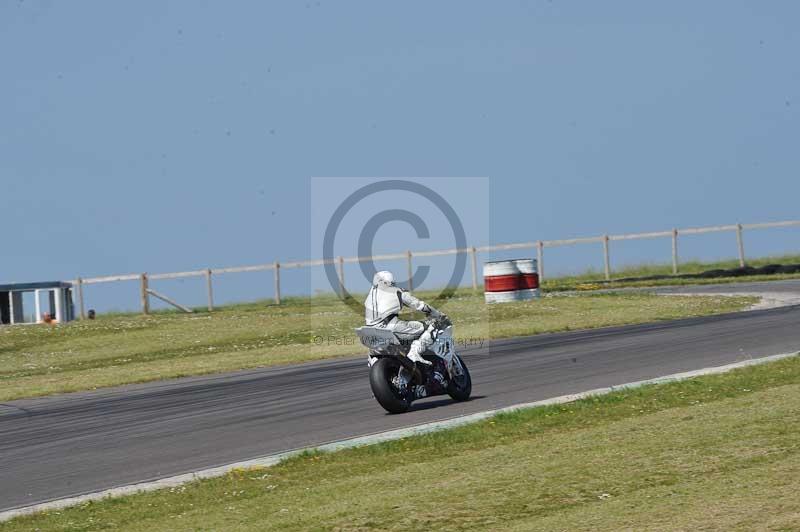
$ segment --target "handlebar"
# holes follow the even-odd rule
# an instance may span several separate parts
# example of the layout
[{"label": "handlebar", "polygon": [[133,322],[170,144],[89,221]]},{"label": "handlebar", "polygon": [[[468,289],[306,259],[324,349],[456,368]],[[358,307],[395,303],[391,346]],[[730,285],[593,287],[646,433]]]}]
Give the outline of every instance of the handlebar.
[{"label": "handlebar", "polygon": [[447,315],[442,315],[438,318],[433,318],[426,320],[427,324],[432,325],[438,329],[444,329],[452,325],[452,322]]}]

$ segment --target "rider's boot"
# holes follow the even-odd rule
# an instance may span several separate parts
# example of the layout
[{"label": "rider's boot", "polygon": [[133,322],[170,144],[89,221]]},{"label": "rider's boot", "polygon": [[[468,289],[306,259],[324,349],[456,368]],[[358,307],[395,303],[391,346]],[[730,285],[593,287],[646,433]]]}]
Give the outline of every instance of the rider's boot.
[{"label": "rider's boot", "polygon": [[431,365],[432,363],[422,357],[422,353],[424,350],[419,342],[419,340],[415,340],[411,345],[407,356],[412,361],[427,365]]}]

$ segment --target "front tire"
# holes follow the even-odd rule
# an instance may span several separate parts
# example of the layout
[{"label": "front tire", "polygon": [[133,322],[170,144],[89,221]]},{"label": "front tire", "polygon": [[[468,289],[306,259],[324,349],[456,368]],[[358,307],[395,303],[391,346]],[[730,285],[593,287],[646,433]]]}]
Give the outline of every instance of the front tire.
[{"label": "front tire", "polygon": [[448,395],[453,399],[457,401],[464,401],[468,400],[471,394],[472,385],[470,373],[462,358],[458,355],[455,355],[462,368],[462,375],[455,377],[449,382],[447,390]]},{"label": "front tire", "polygon": [[380,358],[370,369],[370,385],[374,396],[380,405],[390,413],[395,414],[407,412],[410,407],[411,402],[406,398],[402,396],[392,383],[392,379],[397,375],[400,368],[400,363],[390,358]]}]

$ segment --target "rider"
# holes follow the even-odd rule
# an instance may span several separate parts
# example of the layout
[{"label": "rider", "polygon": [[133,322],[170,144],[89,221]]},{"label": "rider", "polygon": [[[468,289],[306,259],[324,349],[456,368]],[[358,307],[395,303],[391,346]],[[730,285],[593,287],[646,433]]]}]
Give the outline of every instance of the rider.
[{"label": "rider", "polygon": [[422,358],[422,353],[433,344],[434,340],[430,330],[421,321],[406,321],[399,319],[398,315],[404,305],[424,313],[433,318],[443,318],[444,314],[414,296],[409,292],[396,287],[393,273],[387,271],[380,271],[374,275],[371,289],[365,301],[365,320],[367,326],[386,328],[392,331],[402,341],[412,341],[407,357],[413,361],[429,365],[432,363]]}]

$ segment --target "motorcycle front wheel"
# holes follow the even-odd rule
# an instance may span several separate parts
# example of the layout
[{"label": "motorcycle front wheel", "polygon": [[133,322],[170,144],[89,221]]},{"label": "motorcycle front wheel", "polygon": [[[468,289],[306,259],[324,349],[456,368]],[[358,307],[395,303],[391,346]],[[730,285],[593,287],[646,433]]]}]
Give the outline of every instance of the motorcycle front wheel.
[{"label": "motorcycle front wheel", "polygon": [[468,369],[462,358],[458,355],[456,355],[462,369],[462,374],[454,378],[449,382],[447,390],[448,395],[453,399],[457,401],[465,401],[470,398],[472,386],[471,377]]},{"label": "motorcycle front wheel", "polygon": [[401,365],[398,361],[388,358],[381,358],[370,367],[370,385],[374,396],[380,405],[389,412],[394,414],[407,412],[410,407],[411,402],[398,391],[392,381],[398,374]]}]

